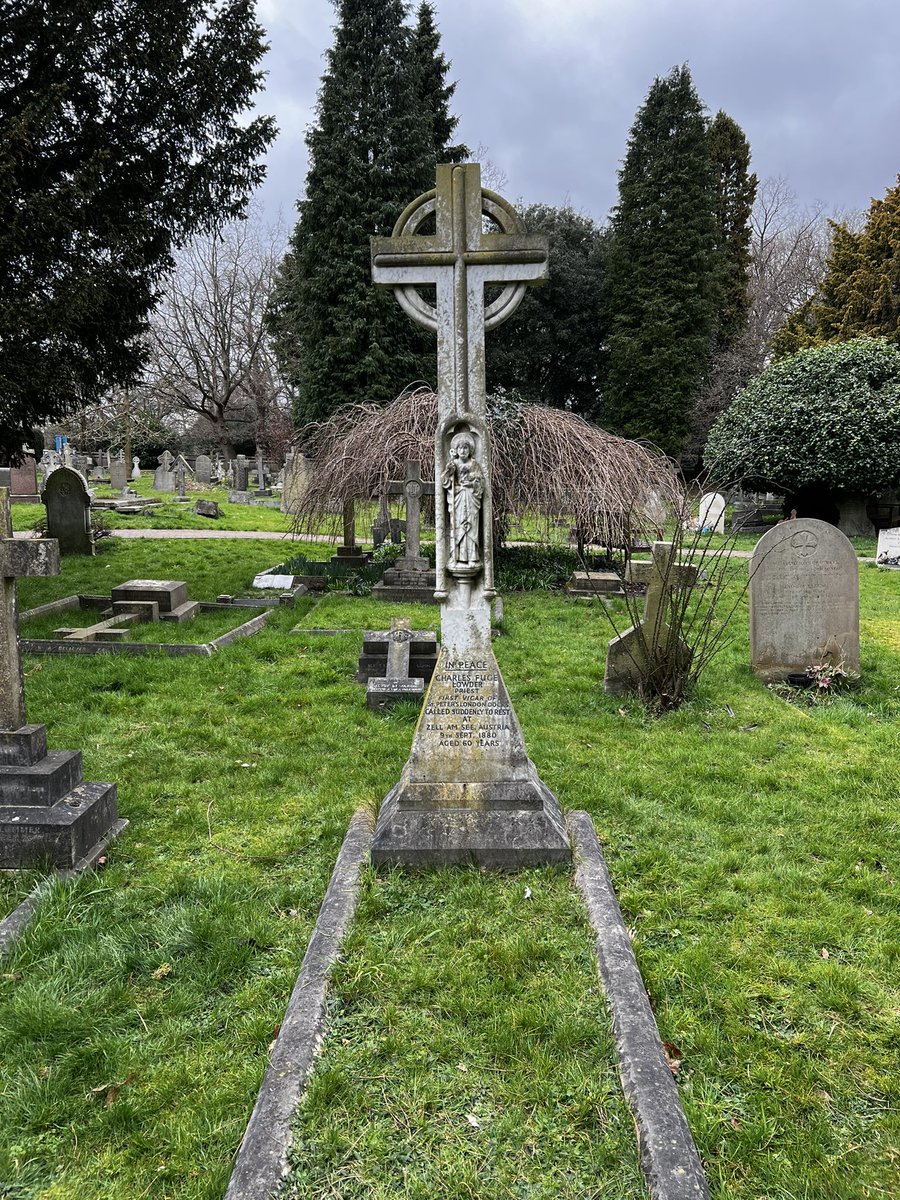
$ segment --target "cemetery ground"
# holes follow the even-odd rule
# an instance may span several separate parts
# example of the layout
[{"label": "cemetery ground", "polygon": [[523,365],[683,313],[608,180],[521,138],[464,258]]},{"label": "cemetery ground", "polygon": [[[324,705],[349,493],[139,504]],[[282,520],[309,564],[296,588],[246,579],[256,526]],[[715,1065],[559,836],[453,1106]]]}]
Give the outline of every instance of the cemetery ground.
[{"label": "cemetery ground", "polygon": [[[362,805],[374,811],[406,762],[417,712],[405,703],[385,715],[370,712],[354,675],[362,633],[408,615],[414,629],[436,628],[437,609],[330,593],[276,610],[263,631],[206,659],[25,657],[29,719],[47,722],[51,747],[80,747],[87,777],[118,783],[120,814],[131,822],[100,871],[54,887],[0,969],[0,1194],[20,1200],[220,1199],[349,818]],[[750,674],[745,597],[738,605],[734,637],[682,709],[651,719],[636,701],[603,694],[603,651],[612,631],[601,608],[544,591],[507,594],[503,636],[493,644],[535,764],[564,806],[592,814],[715,1200],[886,1200],[900,1190],[900,1019],[897,795],[900,790],[900,631],[895,574],[861,565],[862,686],[822,705],[790,704]],[[364,874],[361,903],[331,987],[327,1039],[297,1116],[287,1198],[632,1198],[645,1196],[585,915],[568,870],[539,869],[512,875],[455,869]],[[64,558],[61,576],[20,582],[20,610],[74,592],[102,592],[131,577],[183,578],[193,599],[240,592],[283,552],[277,542],[104,541],[94,559]],[[8,912],[36,877],[0,875],[0,910]],[[746,576],[746,561],[733,561],[734,581]]]}]

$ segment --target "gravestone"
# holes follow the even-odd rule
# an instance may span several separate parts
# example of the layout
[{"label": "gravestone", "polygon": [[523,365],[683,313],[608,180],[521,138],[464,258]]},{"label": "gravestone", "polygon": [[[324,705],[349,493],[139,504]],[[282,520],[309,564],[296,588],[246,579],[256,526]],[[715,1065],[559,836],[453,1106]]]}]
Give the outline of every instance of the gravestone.
[{"label": "gravestone", "polygon": [[433,602],[436,583],[435,571],[431,569],[427,558],[420,556],[421,495],[434,495],[434,484],[421,478],[420,461],[407,459],[404,481],[390,481],[387,493],[404,495],[406,507],[406,539],[405,554],[397,558],[384,573],[382,581],[373,587],[373,598],[397,601],[407,600],[429,603]]},{"label": "gravestone", "polygon": [[750,563],[750,625],[751,665],[756,675],[768,682],[785,680],[789,674],[802,673],[811,665],[830,661],[854,672],[859,672],[859,575],[857,555],[849,539],[832,524],[810,518],[800,518],[780,523],[763,536],[756,545]]},{"label": "gravestone", "polygon": [[[388,673],[388,659],[390,640],[390,631],[365,631],[363,635],[363,647],[358,662],[357,679],[361,682],[366,682],[373,677],[385,677]],[[413,630],[409,648],[410,652],[408,674],[421,679],[426,683],[431,680],[437,660],[438,645],[435,632],[427,630]]]},{"label": "gravestone", "polygon": [[145,579],[132,579],[111,589],[111,611],[102,615],[112,616],[122,612],[136,611],[134,605],[156,604],[160,620],[180,623],[195,616],[199,609],[199,601],[188,600],[187,583],[181,581]]},{"label": "gravestone", "polygon": [[233,489],[236,491],[248,491],[249,469],[249,465],[248,461],[244,455],[238,455],[232,464],[233,478]]},{"label": "gravestone", "polygon": [[121,491],[127,488],[128,480],[128,474],[125,462],[117,459],[110,464],[110,482],[111,486],[114,490]]},{"label": "gravestone", "polygon": [[140,467],[140,461],[138,456],[133,456],[132,463],[131,480],[136,481],[142,477],[142,473]]},{"label": "gravestone", "polygon": [[118,820],[115,784],[83,782],[80,752],[47,750],[46,726],[27,723],[19,643],[16,580],[24,576],[47,576],[59,574],[59,547],[54,540],[23,542],[12,539],[8,489],[0,489],[0,572],[3,582],[0,646],[0,870],[17,869],[46,862],[57,868],[70,868],[89,853],[101,839],[124,828],[126,822]]},{"label": "gravestone", "polygon": [[48,478],[42,497],[47,517],[47,536],[58,540],[60,555],[77,554],[94,555],[95,549],[91,520],[91,501],[86,482],[79,473],[69,467],[58,467]]},{"label": "gravestone", "polygon": [[652,671],[664,671],[673,660],[678,668],[687,667],[692,656],[691,649],[670,626],[667,619],[671,593],[677,589],[693,586],[700,571],[693,565],[675,563],[676,547],[670,543],[654,542],[652,549],[652,557],[649,563],[630,561],[626,570],[626,582],[646,584],[647,590],[642,620],[609,641],[607,652],[604,685],[606,692],[614,695],[638,690],[641,683]]},{"label": "gravestone", "polygon": [[179,498],[185,498],[186,476],[185,466],[180,457],[175,464],[173,472],[176,492]]},{"label": "gravestone", "polygon": [[267,476],[264,458],[262,451],[258,449],[256,459],[256,468],[257,486],[256,495],[262,497],[270,496],[272,494],[270,489],[266,487],[267,481]]},{"label": "gravestone", "polygon": [[212,480],[212,461],[209,456],[201,454],[195,459],[195,478],[198,484],[209,485]]},{"label": "gravestone", "polygon": [[165,450],[158,458],[159,467],[154,471],[153,490],[170,493],[175,491],[175,480],[172,468],[174,459],[169,451]]},{"label": "gravestone", "polygon": [[[558,803],[532,764],[491,644],[491,602],[494,598],[490,454],[484,372],[484,336],[514,312],[529,285],[547,277],[547,238],[524,235],[513,206],[481,188],[479,165],[437,166],[437,188],[410,204],[395,226],[392,237],[371,239],[374,282],[394,289],[397,300],[412,319],[437,332],[438,416],[435,438],[436,595],[441,601],[441,648],[402,776],[381,805],[372,848],[372,862],[416,864],[478,863],[491,868],[569,860],[570,850]],[[434,307],[416,290],[420,285],[436,288]],[[499,285],[499,295],[486,306],[485,287]],[[418,232],[432,221],[434,234]]]},{"label": "gravestone", "polygon": [[417,634],[412,631],[410,619],[392,618],[390,630],[387,635],[387,656],[384,676],[370,676],[367,681],[366,703],[369,708],[375,710],[387,708],[405,699],[420,701],[424,694],[425,680],[411,672],[410,666],[411,646]]},{"label": "gravestone", "polygon": [[40,503],[40,498],[37,483],[37,471],[35,457],[31,454],[26,454],[21,466],[9,468],[9,478],[10,498],[11,503]]},{"label": "gravestone", "polygon": [[698,517],[698,528],[701,532],[725,534],[724,517],[726,502],[724,496],[717,492],[704,494],[701,498]]},{"label": "gravestone", "polygon": [[876,562],[880,568],[900,569],[900,527],[879,530],[876,554]]},{"label": "gravestone", "polygon": [[615,571],[595,571],[575,571],[566,584],[565,589],[567,595],[577,599],[604,599],[623,596],[622,580]]}]

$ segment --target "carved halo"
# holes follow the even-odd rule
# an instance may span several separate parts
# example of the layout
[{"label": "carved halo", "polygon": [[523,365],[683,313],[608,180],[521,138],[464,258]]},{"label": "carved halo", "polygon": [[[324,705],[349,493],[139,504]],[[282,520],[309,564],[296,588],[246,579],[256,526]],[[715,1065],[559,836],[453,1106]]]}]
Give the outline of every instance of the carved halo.
[{"label": "carved halo", "polygon": [[[436,212],[436,189],[432,189],[410,203],[398,219],[393,230],[393,237],[414,235],[428,217]],[[503,288],[499,296],[485,309],[484,326],[486,332],[503,323],[516,309],[525,295],[526,287],[525,283],[512,283]],[[498,194],[488,189],[482,189],[482,214],[490,217],[504,234],[513,234],[521,232],[520,222],[513,206]],[[424,300],[413,285],[395,287],[395,293],[399,304],[410,317],[433,332],[437,332],[437,314],[435,308]]]}]

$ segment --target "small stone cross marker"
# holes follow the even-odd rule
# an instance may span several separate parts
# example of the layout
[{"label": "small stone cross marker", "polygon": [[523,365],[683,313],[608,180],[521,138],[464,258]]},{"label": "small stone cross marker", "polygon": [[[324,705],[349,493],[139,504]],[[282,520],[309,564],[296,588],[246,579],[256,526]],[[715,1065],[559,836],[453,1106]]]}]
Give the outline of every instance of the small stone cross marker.
[{"label": "small stone cross marker", "polygon": [[57,540],[45,539],[34,542],[14,541],[12,534],[9,494],[8,488],[0,488],[0,573],[3,579],[2,618],[2,633],[0,637],[0,729],[17,730],[26,724],[23,679],[19,646],[16,579],[25,576],[47,576],[59,574],[59,548]]},{"label": "small stone cross marker", "polygon": [[652,667],[648,660],[655,659],[661,661],[667,656],[674,654],[689,658],[692,652],[688,646],[670,629],[665,617],[670,595],[676,589],[693,586],[699,575],[698,567],[688,564],[675,563],[676,548],[672,543],[654,542],[651,563],[629,563],[625,578],[631,583],[646,583],[647,591],[642,619],[634,626],[610,641],[607,654],[605,691],[614,694],[637,689],[643,674]]},{"label": "small stone cross marker", "polygon": [[434,482],[423,481],[421,477],[421,463],[417,460],[407,460],[405,481],[390,481],[388,487],[389,495],[404,495],[406,512],[406,536],[405,559],[410,560],[420,560],[421,510],[420,500],[422,495],[434,495]]},{"label": "small stone cross marker", "polygon": [[367,706],[374,709],[382,708],[401,699],[422,699],[424,692],[424,679],[410,676],[410,648],[414,636],[409,619],[394,617],[391,621],[388,645],[386,676],[382,678],[372,677],[367,681]]}]

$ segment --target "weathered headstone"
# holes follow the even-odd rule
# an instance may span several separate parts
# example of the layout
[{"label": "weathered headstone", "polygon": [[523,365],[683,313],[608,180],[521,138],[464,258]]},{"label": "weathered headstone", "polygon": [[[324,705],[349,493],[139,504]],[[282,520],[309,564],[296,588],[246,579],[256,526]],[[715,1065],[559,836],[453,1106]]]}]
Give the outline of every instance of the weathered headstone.
[{"label": "weathered headstone", "polygon": [[245,456],[241,454],[232,462],[233,480],[233,489],[236,491],[247,491],[249,478],[249,463]]},{"label": "weathered headstone", "polygon": [[678,549],[670,543],[656,542],[652,548],[652,557],[649,563],[630,561],[626,573],[626,582],[644,583],[647,587],[643,616],[639,622],[611,640],[608,645],[604,683],[605,690],[612,695],[637,690],[652,672],[665,670],[674,661],[679,668],[689,663],[693,652],[667,621],[671,593],[680,588],[693,586],[699,574],[698,568],[690,564],[679,564],[674,560]]},{"label": "weathered headstone", "polygon": [[[401,306],[415,320],[438,333],[438,420],[435,437],[436,594],[441,601],[442,646],[402,777],[382,803],[371,853],[375,863],[442,864],[474,861],[489,867],[569,860],[570,850],[559,806],[528,757],[522,734],[492,649],[490,601],[494,598],[490,458],[484,375],[484,335],[514,312],[528,285],[547,277],[547,239],[523,235],[513,206],[481,188],[479,165],[437,166],[437,189],[413,202],[396,223],[392,237],[372,239],[373,274],[376,284],[392,287]],[[433,308],[415,288],[434,285],[437,305]],[[500,285],[498,298],[485,306],[485,287]],[[418,233],[429,220],[434,224],[434,234]]]},{"label": "weathered headstone", "polygon": [[[361,682],[366,682],[373,677],[385,677],[388,673],[388,661],[390,642],[390,631],[364,631],[362,651],[358,661],[357,679]],[[420,678],[426,683],[431,680],[437,660],[438,646],[436,632],[429,630],[413,630],[409,648],[409,675]]]},{"label": "weathered headstone", "polygon": [[209,456],[201,454],[196,457],[194,469],[197,483],[205,485],[210,485],[212,478],[212,461]]},{"label": "weathered headstone", "polygon": [[176,492],[179,498],[185,498],[186,478],[186,473],[183,461],[180,459],[176,461],[173,472]]},{"label": "weathered headstone", "polygon": [[27,723],[18,633],[16,581],[21,576],[46,576],[59,574],[59,547],[53,539],[30,542],[15,541],[12,536],[8,491],[0,488],[0,574],[3,582],[0,645],[0,869],[15,869],[43,862],[62,868],[72,868],[104,836],[121,830],[127,823],[118,821],[115,784],[83,782],[80,752],[47,750],[46,726]]},{"label": "weathered headstone", "polygon": [[702,532],[724,534],[724,516],[726,505],[725,497],[718,493],[705,493],[701,498],[698,517],[698,529]]},{"label": "weathered headstone", "polygon": [[40,497],[37,484],[36,460],[32,454],[27,454],[20,466],[10,468],[10,478],[9,483],[11,503],[40,503]]},{"label": "weathered headstone", "polygon": [[159,466],[155,469],[153,486],[155,491],[170,492],[175,492],[175,481],[172,469],[173,463],[173,455],[166,449],[158,459]]},{"label": "weathered headstone", "polygon": [[847,537],[834,526],[809,517],[784,522],[767,532],[756,545],[750,563],[750,625],[751,665],[756,674],[767,682],[783,680],[790,674],[805,672],[810,665],[831,661],[853,672],[859,672],[859,579],[857,554]]},{"label": "weathered headstone", "polygon": [[876,554],[876,563],[881,567],[896,569],[900,569],[900,527],[879,530]]},{"label": "weathered headstone", "polygon": [[133,456],[132,463],[131,480],[136,481],[142,477],[142,473],[140,467],[140,460],[138,456]]},{"label": "weathered headstone", "polygon": [[127,487],[128,479],[128,472],[124,460],[116,459],[110,465],[110,483],[112,488],[120,492]]},{"label": "weathered headstone", "polygon": [[125,611],[134,611],[133,606],[153,602],[157,607],[160,620],[180,623],[195,616],[199,609],[199,602],[189,600],[186,583],[182,581],[145,579],[133,579],[119,585],[111,589],[112,611],[110,615]]},{"label": "weathered headstone", "polygon": [[214,519],[218,519],[222,514],[216,501],[198,499],[195,503],[192,510],[195,514]]},{"label": "weathered headstone", "polygon": [[91,501],[86,482],[79,473],[69,467],[58,467],[48,478],[42,497],[47,516],[47,536],[58,541],[60,555],[75,554],[94,555],[95,549],[91,521]]},{"label": "weathered headstone", "polygon": [[411,644],[415,636],[408,618],[392,618],[388,639],[386,670],[384,676],[370,676],[367,682],[366,702],[369,709],[383,709],[406,699],[421,701],[424,694],[425,680],[410,673],[410,658]]}]

